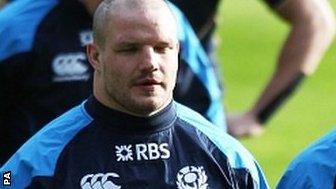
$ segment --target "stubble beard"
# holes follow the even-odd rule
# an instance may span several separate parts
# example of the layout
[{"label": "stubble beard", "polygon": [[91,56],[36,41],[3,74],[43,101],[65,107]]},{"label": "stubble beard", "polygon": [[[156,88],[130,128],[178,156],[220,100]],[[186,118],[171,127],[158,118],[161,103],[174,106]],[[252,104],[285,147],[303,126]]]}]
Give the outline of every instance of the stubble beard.
[{"label": "stubble beard", "polygon": [[116,90],[111,88],[111,87],[106,86],[107,95],[109,96],[109,100],[111,101],[111,104],[115,104],[117,110],[134,115],[138,116],[142,116],[145,117],[150,116],[156,113],[162,109],[167,105],[168,105],[172,98],[172,94],[168,95],[166,93],[168,92],[164,91],[163,93],[157,92],[156,91],[152,93],[146,94],[142,94],[140,97],[136,95],[130,90],[121,89],[119,92],[122,90],[123,92],[121,93],[115,92]]}]

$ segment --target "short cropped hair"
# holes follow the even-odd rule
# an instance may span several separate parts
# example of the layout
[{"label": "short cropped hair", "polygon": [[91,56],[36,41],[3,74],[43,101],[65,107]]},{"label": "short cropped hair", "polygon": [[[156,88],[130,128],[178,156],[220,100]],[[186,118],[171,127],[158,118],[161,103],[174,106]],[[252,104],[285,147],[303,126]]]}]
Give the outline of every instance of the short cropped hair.
[{"label": "short cropped hair", "polygon": [[[103,48],[104,46],[105,38],[105,34],[104,29],[106,26],[107,21],[110,14],[114,11],[118,9],[117,4],[117,0],[105,0],[100,3],[100,4],[96,10],[93,17],[93,38],[95,43],[99,46]],[[133,9],[140,8],[142,4],[143,3],[138,0],[118,0],[122,2],[131,9]],[[175,22],[177,23],[176,19],[168,4],[169,3],[165,0],[161,0],[166,5],[169,11],[173,17]],[[156,0],[156,1],[160,1],[160,0]]]}]

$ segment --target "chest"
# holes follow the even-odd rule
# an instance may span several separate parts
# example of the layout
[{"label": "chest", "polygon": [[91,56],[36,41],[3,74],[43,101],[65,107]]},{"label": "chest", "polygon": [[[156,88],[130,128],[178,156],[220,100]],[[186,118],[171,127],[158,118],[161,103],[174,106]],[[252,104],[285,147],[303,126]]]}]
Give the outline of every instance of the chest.
[{"label": "chest", "polygon": [[218,157],[196,141],[185,136],[181,141],[181,136],[168,132],[145,137],[115,137],[101,136],[99,140],[95,139],[80,142],[64,153],[59,161],[55,176],[57,181],[56,185],[60,188],[95,188],[95,185],[104,186],[108,188],[176,188],[182,189],[203,188],[223,188],[232,185],[230,168],[220,166],[223,162],[218,162],[224,160]]}]

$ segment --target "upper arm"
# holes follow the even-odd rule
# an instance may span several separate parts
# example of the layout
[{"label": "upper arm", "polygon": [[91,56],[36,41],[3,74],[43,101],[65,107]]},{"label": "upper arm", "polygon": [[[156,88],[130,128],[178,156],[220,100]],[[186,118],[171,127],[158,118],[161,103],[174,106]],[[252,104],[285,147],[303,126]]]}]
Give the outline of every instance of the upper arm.
[{"label": "upper arm", "polygon": [[282,18],[290,22],[290,23],[313,24],[324,23],[333,24],[335,21],[334,14],[332,9],[328,1],[329,0],[285,0],[276,6],[272,9]]}]

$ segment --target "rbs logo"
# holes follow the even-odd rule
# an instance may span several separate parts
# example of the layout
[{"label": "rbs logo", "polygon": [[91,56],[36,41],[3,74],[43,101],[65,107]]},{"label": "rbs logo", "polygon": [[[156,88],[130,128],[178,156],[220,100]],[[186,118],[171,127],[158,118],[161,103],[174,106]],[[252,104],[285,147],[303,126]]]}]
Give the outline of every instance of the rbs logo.
[{"label": "rbs logo", "polygon": [[147,160],[168,159],[170,156],[170,152],[167,143],[158,144],[154,143],[149,143],[145,144],[125,145],[115,146],[116,152],[117,161],[132,161],[137,160],[135,161]]},{"label": "rbs logo", "polygon": [[136,153],[136,157],[138,161],[143,160],[153,160],[161,158],[164,159],[168,159],[170,156],[170,152],[168,148],[168,144],[166,143],[161,144],[159,145],[155,143],[150,143],[148,144],[139,144],[135,145]]}]

